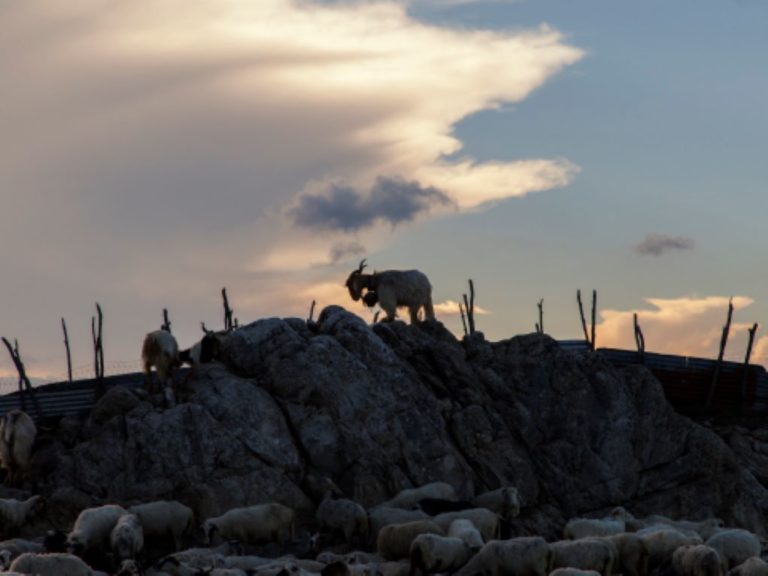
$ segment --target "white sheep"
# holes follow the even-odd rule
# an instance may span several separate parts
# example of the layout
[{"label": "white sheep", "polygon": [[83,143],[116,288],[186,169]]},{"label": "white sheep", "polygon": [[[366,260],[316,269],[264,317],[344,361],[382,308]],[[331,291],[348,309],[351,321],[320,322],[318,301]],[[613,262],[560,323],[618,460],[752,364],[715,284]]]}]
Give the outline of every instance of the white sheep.
[{"label": "white sheep", "polygon": [[317,508],[316,518],[320,531],[326,529],[343,533],[346,542],[351,542],[353,538],[357,537],[364,541],[368,533],[368,516],[366,510],[359,504],[346,498],[334,499],[330,491]]},{"label": "white sheep", "polygon": [[702,544],[703,540],[696,533],[686,533],[674,528],[662,525],[645,528],[636,533],[642,540],[646,546],[649,554],[648,565],[648,570],[652,571],[666,562],[671,562],[672,555],[677,548],[689,544]]},{"label": "white sheep", "polygon": [[172,375],[173,369],[180,365],[179,350],[177,341],[171,333],[165,330],[156,330],[145,335],[142,348],[142,357],[143,369],[149,384],[149,388],[153,390],[151,374],[151,368],[155,367],[160,387],[168,385],[172,387],[173,383]]},{"label": "white sheep", "polygon": [[100,553],[107,550],[110,544],[111,532],[121,516],[128,512],[117,504],[109,504],[96,507],[84,509],[78,516],[71,531],[67,537],[67,548],[69,552],[81,556],[91,552]]},{"label": "white sheep", "polygon": [[10,567],[10,571],[12,571],[39,576],[92,576],[93,572],[89,565],[79,558],[71,554],[63,553],[38,554],[34,553],[23,553],[13,561]]},{"label": "white sheep", "polygon": [[429,520],[416,520],[418,521],[409,522],[402,524],[394,524],[383,527],[379,533],[377,538],[376,545],[377,553],[386,560],[397,560],[408,558],[411,544],[418,535],[427,533],[445,535],[445,532],[435,523]]},{"label": "white sheep", "polygon": [[11,561],[23,553],[29,552],[36,553],[45,553],[45,547],[42,543],[19,538],[5,540],[0,542],[0,555],[3,559],[4,569],[10,565]]},{"label": "white sheep", "polygon": [[701,544],[681,546],[674,551],[672,558],[672,567],[679,576],[722,576],[723,572],[720,557],[716,550],[706,545]]},{"label": "white sheep", "polygon": [[499,536],[500,520],[497,514],[485,508],[476,508],[452,512],[447,512],[434,517],[434,521],[443,531],[447,532],[452,522],[457,519],[466,519],[471,521],[479,531],[483,538],[486,542]]},{"label": "white sheep", "polygon": [[625,521],[620,519],[575,518],[568,521],[565,526],[563,532],[563,538],[573,540],[589,537],[600,537],[623,533],[626,529]]},{"label": "white sheep", "polygon": [[759,557],[751,557],[739,565],[731,569],[728,573],[729,576],[768,576],[768,563]]},{"label": "white sheep", "polygon": [[432,288],[426,275],[417,270],[400,271],[394,270],[364,274],[363,270],[366,266],[364,259],[357,269],[350,274],[346,282],[350,297],[355,301],[359,301],[363,294],[363,289],[375,294],[376,298],[370,300],[366,299],[369,304],[377,302],[386,313],[386,321],[394,321],[396,317],[396,308],[401,307],[408,307],[412,324],[417,322],[419,310],[423,308],[425,319],[435,319],[431,295]]},{"label": "white sheep", "polygon": [[454,576],[474,576],[480,574],[484,576],[545,576],[549,573],[552,557],[550,546],[543,538],[537,536],[516,538],[508,540],[493,540],[485,544],[481,550],[456,572]]},{"label": "white sheep", "polygon": [[741,564],[751,557],[761,555],[762,548],[760,540],[755,534],[743,529],[729,529],[717,533],[709,538],[705,544],[716,550],[720,556],[723,563],[724,572]]},{"label": "white sheep", "polygon": [[144,533],[140,519],[137,515],[130,513],[126,513],[120,517],[111,532],[110,537],[110,541],[111,549],[116,560],[120,561],[137,557],[144,547]]},{"label": "white sheep", "polygon": [[552,552],[552,568],[566,567],[597,571],[605,576],[610,576],[616,563],[618,553],[614,545],[608,541],[597,538],[584,538],[577,540],[563,540],[551,543],[550,547]]},{"label": "white sheep", "polygon": [[178,501],[154,501],[129,507],[128,511],[138,516],[144,532],[145,537],[148,541],[155,540],[173,540],[174,552],[181,548],[183,537],[194,529],[194,513],[192,509]]},{"label": "white sheep", "polygon": [[506,486],[477,495],[474,499],[474,503],[478,507],[486,508],[498,514],[503,518],[508,520],[519,515],[520,509],[520,500],[519,493],[516,487],[512,486]]},{"label": "white sheep", "polygon": [[482,535],[472,521],[464,518],[458,518],[451,522],[447,533],[449,537],[459,538],[466,543],[471,552],[476,552],[483,546],[484,542]]},{"label": "white sheep", "polygon": [[411,576],[419,572],[423,575],[439,572],[453,572],[462,567],[468,560],[470,556],[470,550],[466,543],[458,538],[441,536],[436,534],[422,533],[415,537],[411,544],[409,556],[411,565]]},{"label": "white sheep", "polygon": [[285,540],[286,534],[293,535],[294,527],[294,511],[286,506],[276,503],[268,503],[252,506],[232,509],[220,516],[207,519],[203,525],[206,544],[210,544],[217,533],[224,539],[235,539],[243,543],[260,544],[275,541],[282,545]]},{"label": "white sheep", "polygon": [[625,576],[644,576],[648,572],[649,553],[647,548],[641,537],[633,533],[624,533],[602,537],[613,544],[617,552],[616,564],[614,566],[615,571],[619,572]]},{"label": "white sheep", "polygon": [[431,518],[421,510],[408,510],[384,505],[380,505],[368,511],[370,534],[375,541],[381,529],[385,526],[393,524],[399,524],[419,520],[426,520]]},{"label": "white sheep", "polygon": [[0,530],[7,534],[15,533],[33,516],[42,512],[45,508],[45,499],[39,495],[35,495],[23,501],[12,499],[0,499]]},{"label": "white sheep", "polygon": [[454,501],[458,500],[455,490],[449,483],[439,481],[430,483],[414,488],[403,489],[395,496],[380,506],[384,507],[410,509],[417,507],[419,502],[423,499],[430,498]]},{"label": "white sheep", "polygon": [[37,434],[37,429],[31,417],[22,410],[14,409],[0,417],[0,467],[7,469],[6,484],[13,486],[20,484],[28,467],[33,447]]}]

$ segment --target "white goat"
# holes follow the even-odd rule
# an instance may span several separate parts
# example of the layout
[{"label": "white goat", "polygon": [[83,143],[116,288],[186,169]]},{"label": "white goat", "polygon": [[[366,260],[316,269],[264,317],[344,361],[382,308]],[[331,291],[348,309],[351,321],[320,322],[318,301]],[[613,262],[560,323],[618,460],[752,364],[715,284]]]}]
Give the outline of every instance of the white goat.
[{"label": "white goat", "polygon": [[6,485],[17,485],[22,480],[24,472],[27,470],[32,450],[37,434],[37,429],[31,417],[21,410],[11,410],[0,418],[0,467],[7,469]]},{"label": "white goat", "polygon": [[366,266],[364,259],[357,269],[350,274],[346,282],[350,297],[355,301],[359,301],[363,294],[363,290],[373,293],[374,297],[365,296],[364,300],[370,307],[377,302],[386,313],[386,322],[395,320],[397,307],[405,307],[409,308],[411,324],[417,322],[419,309],[424,308],[425,319],[435,319],[431,295],[432,288],[426,275],[417,270],[400,271],[394,270],[364,274],[363,270]]},{"label": "white goat", "polygon": [[142,350],[143,369],[152,390],[151,381],[151,368],[156,367],[157,377],[161,388],[167,384],[173,385],[172,374],[173,369],[180,365],[179,351],[178,344],[175,338],[171,333],[164,330],[157,330],[147,334],[144,339]]}]

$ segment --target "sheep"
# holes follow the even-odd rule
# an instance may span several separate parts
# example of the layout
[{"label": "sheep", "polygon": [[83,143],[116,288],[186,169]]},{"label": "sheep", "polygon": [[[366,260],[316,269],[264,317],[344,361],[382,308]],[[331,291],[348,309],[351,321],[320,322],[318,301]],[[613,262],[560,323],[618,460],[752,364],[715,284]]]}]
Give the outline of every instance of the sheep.
[{"label": "sheep", "polygon": [[419,520],[426,520],[430,518],[429,516],[420,510],[408,510],[382,505],[371,509],[368,513],[370,534],[374,540],[377,538],[378,534],[383,527],[392,524],[397,524]]},{"label": "sheep", "polygon": [[413,540],[420,534],[428,533],[441,535],[445,535],[444,530],[439,527],[436,523],[428,520],[416,520],[418,521],[389,525],[382,528],[378,535],[376,543],[377,553],[386,560],[400,560],[408,557],[410,553],[410,547]]},{"label": "sheep", "polygon": [[550,572],[549,576],[600,576],[599,572],[592,570],[583,570],[576,568],[558,568]]},{"label": "sheep", "polygon": [[550,545],[553,556],[552,561],[552,569],[566,567],[597,571],[605,576],[611,576],[618,554],[614,545],[607,541],[597,538],[584,538],[577,540],[565,540],[554,542]]},{"label": "sheep", "polygon": [[500,515],[503,519],[508,520],[519,515],[520,509],[520,499],[518,490],[513,486],[507,486],[477,495],[474,499],[474,503],[476,507],[486,508]]},{"label": "sheep", "polygon": [[729,576],[768,576],[768,564],[761,557],[751,557],[739,565],[733,568],[728,572]]},{"label": "sheep", "polygon": [[438,515],[433,520],[442,530],[447,532],[452,522],[457,519],[469,519],[477,528],[486,542],[494,538],[498,538],[500,526],[499,517],[497,514],[485,508],[474,508],[466,510],[454,512],[449,512]]},{"label": "sheep", "polygon": [[443,482],[432,482],[415,488],[403,489],[395,496],[381,505],[386,507],[411,509],[417,506],[422,499],[429,498],[454,501],[458,500],[455,490],[450,484]]},{"label": "sheep", "polygon": [[130,513],[126,513],[120,517],[111,532],[110,537],[111,549],[116,560],[120,561],[137,557],[144,547],[144,533],[140,519],[137,515]]},{"label": "sheep", "polygon": [[396,317],[396,308],[408,306],[411,324],[417,323],[419,310],[423,308],[425,319],[431,320],[435,318],[431,295],[432,288],[426,275],[417,270],[400,271],[396,270],[390,270],[368,274],[363,274],[363,270],[366,266],[364,258],[356,270],[349,275],[346,284],[351,298],[355,301],[359,301],[364,290],[375,292],[379,305],[386,313],[386,321],[394,321]]},{"label": "sheep", "polygon": [[217,532],[222,538],[235,539],[244,543],[257,544],[275,541],[282,545],[287,531],[292,537],[294,529],[294,511],[290,508],[277,503],[268,503],[252,506],[232,509],[220,516],[207,519],[203,525],[205,541],[209,546]]},{"label": "sheep", "polygon": [[581,518],[575,518],[568,521],[563,531],[563,535],[565,539],[574,540],[589,537],[597,537],[618,534],[625,532],[626,528],[625,521],[618,519],[603,519]]},{"label": "sheep", "polygon": [[12,499],[0,499],[0,528],[7,534],[15,534],[31,517],[44,511],[45,507],[45,499],[39,495],[35,495],[23,501]]},{"label": "sheep", "polygon": [[91,568],[81,559],[71,554],[62,553],[37,554],[28,552],[22,554],[11,563],[10,567],[10,571],[12,571],[39,576],[92,576],[93,572]]},{"label": "sheep", "polygon": [[5,480],[6,485],[15,486],[21,483],[23,476],[28,468],[33,447],[37,434],[37,429],[31,417],[23,411],[17,409],[12,410],[0,417],[0,466],[8,471]]},{"label": "sheep", "polygon": [[346,542],[351,542],[354,537],[359,537],[363,542],[366,538],[368,533],[368,516],[366,511],[360,504],[348,499],[334,499],[329,491],[316,510],[316,518],[319,530],[327,529],[343,533]]},{"label": "sheep", "polygon": [[648,569],[649,553],[647,548],[641,537],[633,533],[622,533],[603,537],[601,538],[612,543],[617,551],[617,558],[614,567],[615,571],[619,572],[625,576],[642,576],[647,574]]},{"label": "sheep", "polygon": [[423,498],[418,503],[418,508],[430,516],[436,516],[442,513],[448,512],[459,511],[474,508],[476,507],[474,503],[466,501],[457,501],[434,498]]},{"label": "sheep", "polygon": [[170,332],[161,329],[146,334],[142,348],[142,358],[143,368],[150,390],[155,389],[151,384],[151,367],[156,367],[157,379],[161,388],[167,385],[173,386],[173,380],[172,375],[173,369],[181,365],[178,344],[175,338]]},{"label": "sheep", "polygon": [[71,531],[67,537],[67,548],[68,552],[81,556],[92,553],[98,554],[106,549],[110,544],[110,537],[113,529],[121,516],[128,512],[117,504],[109,504],[96,507],[84,509],[78,516]]},{"label": "sheep", "polygon": [[723,574],[720,557],[716,550],[706,545],[698,544],[696,545],[685,545],[678,548],[674,551],[672,558],[672,565],[676,573],[680,576],[721,576]]},{"label": "sheep", "polygon": [[493,540],[488,543],[460,569],[456,572],[454,576],[475,576],[481,574],[485,576],[547,576],[552,557],[550,546],[542,537],[527,537],[515,538],[508,540]]},{"label": "sheep", "polygon": [[453,537],[448,537],[427,533],[423,533],[415,537],[411,543],[409,556],[411,565],[410,576],[415,576],[419,571],[423,575],[438,572],[453,572],[462,567],[468,560],[470,556],[470,549],[463,540]]},{"label": "sheep", "polygon": [[0,542],[0,555],[4,556],[5,561],[4,563],[5,567],[9,566],[12,560],[25,552],[42,553],[46,551],[44,545],[38,542],[17,538],[16,538]]},{"label": "sheep", "polygon": [[469,519],[459,518],[451,522],[447,533],[449,537],[459,538],[466,543],[471,552],[475,553],[483,546],[484,542],[482,536],[476,526]]},{"label": "sheep", "polygon": [[720,556],[723,563],[724,571],[741,564],[751,557],[761,555],[762,547],[759,539],[755,534],[743,529],[729,529],[717,533],[711,537],[706,541],[706,545],[716,550]]},{"label": "sheep", "polygon": [[127,508],[129,512],[136,515],[141,522],[145,537],[148,541],[153,540],[163,540],[167,541],[173,539],[173,552],[180,549],[184,535],[191,532],[194,528],[194,513],[192,509],[176,501],[155,501],[136,505]]},{"label": "sheep", "polygon": [[648,563],[648,570],[652,571],[661,565],[667,562],[671,562],[673,552],[679,547],[689,544],[702,544],[703,540],[696,533],[686,533],[674,528],[663,526],[654,526],[640,530],[636,533],[642,540],[646,546],[649,554]]}]

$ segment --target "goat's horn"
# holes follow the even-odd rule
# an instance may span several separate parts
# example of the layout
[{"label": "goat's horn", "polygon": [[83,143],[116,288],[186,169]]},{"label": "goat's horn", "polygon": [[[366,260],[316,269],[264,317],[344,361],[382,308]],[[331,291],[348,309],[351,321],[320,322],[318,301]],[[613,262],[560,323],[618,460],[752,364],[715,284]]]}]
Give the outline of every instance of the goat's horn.
[{"label": "goat's horn", "polygon": [[366,259],[361,260],[361,261],[359,265],[358,272],[361,273],[362,273],[363,269],[367,266],[366,261]]}]

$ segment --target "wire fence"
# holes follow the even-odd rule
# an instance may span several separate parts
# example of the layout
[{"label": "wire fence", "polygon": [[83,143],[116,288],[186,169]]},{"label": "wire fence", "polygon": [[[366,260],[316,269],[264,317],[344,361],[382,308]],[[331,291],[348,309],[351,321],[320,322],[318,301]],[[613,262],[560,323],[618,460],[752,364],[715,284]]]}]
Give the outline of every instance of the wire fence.
[{"label": "wire fence", "polygon": [[[133,360],[131,361],[117,361],[105,362],[104,371],[104,376],[109,376],[139,372],[143,369],[141,360]],[[72,376],[73,380],[91,379],[95,377],[93,364],[83,364],[72,369]],[[68,375],[66,371],[59,374],[54,374],[43,378],[33,377],[29,377],[33,387],[56,382],[63,382],[68,380]],[[14,392],[19,389],[18,376],[8,376],[6,377],[0,377],[0,395]]]}]

